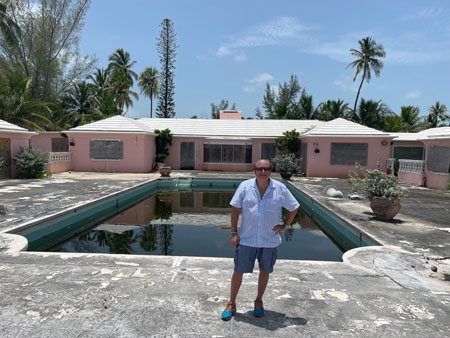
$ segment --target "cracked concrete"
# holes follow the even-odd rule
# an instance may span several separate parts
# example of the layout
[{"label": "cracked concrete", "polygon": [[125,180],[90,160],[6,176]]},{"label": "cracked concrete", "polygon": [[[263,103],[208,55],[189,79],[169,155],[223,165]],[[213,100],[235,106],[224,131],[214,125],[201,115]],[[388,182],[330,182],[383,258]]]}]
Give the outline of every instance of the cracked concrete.
[{"label": "cracked concrete", "polygon": [[[402,210],[393,222],[383,222],[374,218],[366,200],[351,201],[347,198],[337,199],[323,195],[323,187],[334,184],[346,196],[350,188],[345,180],[294,178],[292,183],[327,208],[380,242],[383,246],[358,248],[344,253],[343,262],[323,262],[278,260],[265,296],[266,317],[256,319],[251,315],[258,277],[257,273],[246,275],[237,302],[238,314],[228,323],[219,319],[229,294],[229,281],[233,266],[232,259],[211,258],[114,255],[36,252],[0,252],[0,320],[0,337],[207,337],[290,337],[295,336],[318,337],[448,337],[450,332],[449,314],[450,300],[449,276],[450,218],[450,196],[446,192],[410,187],[410,198],[402,200]],[[0,181],[0,204],[6,204],[11,212],[0,220],[0,231],[4,233],[35,217],[53,213],[75,204],[89,201],[154,178],[156,174],[63,173],[46,180],[18,180]],[[244,178],[251,177],[251,173],[180,172],[172,176],[187,176]]]}]

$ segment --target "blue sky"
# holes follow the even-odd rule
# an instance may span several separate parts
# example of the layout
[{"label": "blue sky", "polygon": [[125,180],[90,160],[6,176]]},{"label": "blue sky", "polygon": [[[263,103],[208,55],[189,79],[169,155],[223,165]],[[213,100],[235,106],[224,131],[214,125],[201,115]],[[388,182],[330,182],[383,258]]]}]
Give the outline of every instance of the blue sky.
[{"label": "blue sky", "polygon": [[[86,16],[80,44],[80,55],[95,55],[98,59],[98,67],[106,67],[109,55],[119,48],[123,48],[130,53],[131,59],[137,61],[134,69],[138,74],[147,66],[161,67],[156,49],[156,41],[162,20],[167,17],[173,21],[178,41],[175,84],[175,102],[176,118],[188,118],[195,114],[200,118],[210,118],[210,102],[219,103],[222,98],[234,102],[245,117],[254,117],[256,106],[261,108],[266,82],[275,87],[281,82],[288,81],[291,74],[297,75],[300,83],[313,98],[315,106],[329,99],[342,99],[352,107],[360,80],[352,81],[354,70],[346,67],[352,60],[349,48],[358,48],[358,40],[370,35],[383,46],[387,54],[380,77],[373,77],[370,83],[363,85],[361,96],[366,99],[381,100],[398,114],[402,105],[420,106],[421,114],[427,114],[429,107],[438,100],[450,107],[450,1],[390,0],[365,1],[361,0],[274,1],[258,0],[183,0],[93,0]],[[132,117],[149,117],[149,99],[141,96],[125,116]]]}]

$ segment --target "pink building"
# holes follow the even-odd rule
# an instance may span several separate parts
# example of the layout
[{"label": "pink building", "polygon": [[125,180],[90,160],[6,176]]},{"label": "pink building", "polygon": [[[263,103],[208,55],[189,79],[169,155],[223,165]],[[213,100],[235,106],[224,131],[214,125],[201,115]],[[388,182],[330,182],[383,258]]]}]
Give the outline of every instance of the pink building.
[{"label": "pink building", "polygon": [[0,169],[0,178],[12,178],[17,177],[17,173],[12,163],[12,158],[20,152],[20,148],[26,148],[29,146],[30,138],[37,133],[28,131],[28,130],[2,120],[0,120],[0,156],[2,159],[3,165]]},{"label": "pink building", "polygon": [[391,133],[394,136],[392,148],[391,162],[398,174],[399,180],[405,182],[417,185],[425,186],[430,188],[447,190],[450,179],[450,127],[439,127],[429,129],[416,133]]}]

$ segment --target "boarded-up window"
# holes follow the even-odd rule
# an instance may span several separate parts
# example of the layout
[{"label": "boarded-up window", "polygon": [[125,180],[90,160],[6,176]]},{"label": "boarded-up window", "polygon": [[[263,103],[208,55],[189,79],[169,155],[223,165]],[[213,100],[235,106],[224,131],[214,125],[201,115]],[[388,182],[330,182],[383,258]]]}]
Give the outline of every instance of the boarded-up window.
[{"label": "boarded-up window", "polygon": [[417,147],[395,146],[393,152],[393,157],[396,159],[402,159],[419,160],[423,160],[424,156],[424,147],[417,146]]},{"label": "boarded-up window", "polygon": [[123,142],[119,140],[100,140],[90,140],[90,157],[93,159],[114,160],[118,160],[123,159]]},{"label": "boarded-up window", "polygon": [[427,165],[427,169],[433,172],[442,173],[448,173],[450,169],[450,147],[434,146],[428,148]]},{"label": "boarded-up window", "polygon": [[353,165],[357,162],[362,165],[367,165],[368,149],[368,143],[331,143],[331,154],[330,165]]},{"label": "boarded-up window", "polygon": [[67,152],[69,151],[68,142],[68,138],[64,137],[65,138],[53,138],[51,139],[52,145],[51,151],[54,152]]},{"label": "boarded-up window", "polygon": [[276,147],[274,143],[262,143],[261,146],[261,159],[268,159],[270,160],[275,157],[276,153]]},{"label": "boarded-up window", "polygon": [[222,144],[204,144],[204,163],[252,163],[252,146],[250,145]]}]

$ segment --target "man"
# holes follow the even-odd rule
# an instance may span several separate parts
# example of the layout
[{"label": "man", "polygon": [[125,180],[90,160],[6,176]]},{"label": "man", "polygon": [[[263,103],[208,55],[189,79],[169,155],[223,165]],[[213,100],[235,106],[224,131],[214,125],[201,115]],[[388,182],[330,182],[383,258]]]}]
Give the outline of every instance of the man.
[{"label": "man", "polygon": [[[253,273],[254,261],[258,258],[259,274],[257,295],[254,304],[254,316],[259,317],[264,316],[264,310],[262,298],[277,257],[277,248],[281,242],[280,233],[285,231],[287,226],[292,222],[297,212],[299,204],[292,195],[284,184],[270,178],[272,163],[268,160],[263,159],[255,162],[254,169],[256,178],[244,181],[239,186],[230,203],[232,207],[231,220],[231,244],[236,248],[234,261],[235,265],[231,283],[230,298],[225,309],[222,314],[222,320],[228,321],[236,313],[236,299],[244,273]],[[282,217],[282,208],[286,208],[289,212],[284,223],[280,224]],[[237,231],[239,215],[242,210],[242,217],[240,235]]]}]

